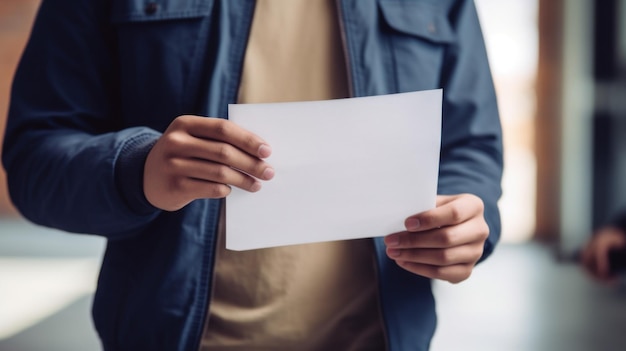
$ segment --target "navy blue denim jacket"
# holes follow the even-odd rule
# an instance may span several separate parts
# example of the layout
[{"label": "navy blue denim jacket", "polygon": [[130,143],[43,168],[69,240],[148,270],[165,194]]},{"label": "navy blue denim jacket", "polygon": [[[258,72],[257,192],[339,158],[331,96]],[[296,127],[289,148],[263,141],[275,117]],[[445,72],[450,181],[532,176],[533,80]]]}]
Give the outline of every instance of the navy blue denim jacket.
[{"label": "navy blue denim jacket", "polygon": [[[253,0],[44,0],[14,80],[3,155],[12,201],[26,218],[36,223],[72,232],[102,235],[108,239],[93,308],[94,323],[106,350],[197,350],[210,299],[216,225],[220,200],[197,200],[177,212],[163,212],[150,205],[144,197],[142,183],[143,162],[153,144],[175,116],[190,114],[227,118],[227,104],[235,102],[254,5]],[[484,201],[490,233],[483,258],[491,253],[501,231],[497,201],[501,194],[502,150],[498,111],[482,35],[472,0],[337,0],[352,97],[440,88],[444,89],[442,139],[439,194],[474,193]],[[403,270],[385,256],[383,239],[375,239],[381,305],[389,350],[427,350],[437,321],[429,280]]]}]

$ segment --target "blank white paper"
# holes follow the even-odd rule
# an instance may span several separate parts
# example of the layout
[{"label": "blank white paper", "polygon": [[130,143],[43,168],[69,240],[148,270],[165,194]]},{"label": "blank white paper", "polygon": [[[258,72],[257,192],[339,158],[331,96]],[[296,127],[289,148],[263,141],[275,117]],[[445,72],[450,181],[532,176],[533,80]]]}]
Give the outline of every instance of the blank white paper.
[{"label": "blank white paper", "polygon": [[245,250],[317,242],[382,236],[405,230],[403,221],[409,216],[435,207],[441,137],[442,89],[377,96],[320,101],[255,104],[229,104],[229,119],[235,123],[265,139],[272,148],[272,155],[266,160],[275,168],[275,178],[264,182],[261,191],[252,193],[233,187],[231,194],[226,198],[226,248],[233,250]]}]

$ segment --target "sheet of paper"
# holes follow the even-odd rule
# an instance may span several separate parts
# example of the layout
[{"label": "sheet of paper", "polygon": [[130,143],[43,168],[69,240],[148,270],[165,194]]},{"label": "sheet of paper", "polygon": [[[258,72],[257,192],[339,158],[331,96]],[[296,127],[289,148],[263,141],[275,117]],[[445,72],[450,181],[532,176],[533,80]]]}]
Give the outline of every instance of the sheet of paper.
[{"label": "sheet of paper", "polygon": [[244,250],[307,243],[382,236],[404,230],[405,217],[435,207],[440,148],[442,89],[368,97],[324,101],[229,105],[229,119],[265,139],[272,147],[272,155],[266,160],[275,168],[275,176],[272,180],[264,182],[261,191],[250,193],[235,187],[226,200],[226,248],[233,250]]}]

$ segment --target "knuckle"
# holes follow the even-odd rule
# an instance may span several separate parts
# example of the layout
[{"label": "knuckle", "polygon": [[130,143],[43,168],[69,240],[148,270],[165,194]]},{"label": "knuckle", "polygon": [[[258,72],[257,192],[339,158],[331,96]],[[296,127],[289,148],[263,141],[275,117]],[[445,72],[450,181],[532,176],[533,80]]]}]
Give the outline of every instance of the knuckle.
[{"label": "knuckle", "polygon": [[171,157],[167,157],[169,158],[165,158],[163,162],[164,162],[165,170],[174,173],[181,167],[181,163],[177,158]]},{"label": "knuckle", "polygon": [[489,236],[490,232],[489,228],[487,224],[483,222],[483,223],[481,226],[480,234],[480,238],[482,241],[486,240]]},{"label": "knuckle", "polygon": [[484,212],[485,205],[483,200],[480,198],[476,196],[476,201],[479,209],[481,213]]},{"label": "knuckle", "polygon": [[462,271],[456,278],[453,283],[455,283],[456,284],[466,280],[470,277],[472,273],[472,269],[471,266],[463,266],[463,270]]},{"label": "knuckle", "polygon": [[181,128],[185,125],[185,121],[184,121],[182,116],[174,119],[170,124],[167,130],[176,130]]},{"label": "knuckle", "polygon": [[231,147],[227,144],[220,144],[217,148],[216,153],[216,157],[221,161],[229,160],[232,156],[233,151]]},{"label": "knuckle", "polygon": [[421,227],[427,228],[431,228],[433,226],[434,218],[430,213],[424,213],[419,216],[420,226]]},{"label": "knuckle", "polygon": [[460,223],[463,219],[462,212],[459,206],[455,204],[452,204],[450,211],[451,218],[454,224],[455,223]]},{"label": "knuckle", "polygon": [[229,171],[229,167],[228,167],[224,165],[216,165],[213,171],[213,173],[215,180],[222,181],[228,178]]},{"label": "knuckle", "polygon": [[472,203],[479,212],[482,213],[484,212],[484,201],[478,196],[473,194],[467,193],[468,194],[463,194],[463,197],[468,199],[469,202]]},{"label": "knuckle", "polygon": [[166,149],[171,151],[173,150],[177,150],[183,148],[185,145],[185,138],[183,133],[175,132],[170,132],[172,133],[167,133],[162,136],[162,141]]},{"label": "knuckle", "polygon": [[448,281],[452,284],[458,284],[462,282],[468,278],[469,277],[454,277],[449,280]]},{"label": "knuckle", "polygon": [[176,132],[178,133],[172,133],[169,138],[171,143],[173,147],[178,148],[182,148],[186,146],[187,142],[187,138],[185,133],[181,132]]},{"label": "knuckle", "polygon": [[256,147],[259,143],[256,138],[252,135],[246,135],[244,138],[244,145],[251,149],[255,149]]},{"label": "knuckle", "polygon": [[482,256],[484,252],[484,245],[480,245],[474,256],[474,260],[473,261],[474,263],[478,261]]},{"label": "knuckle", "polygon": [[245,184],[247,190],[252,191],[255,189],[257,183],[256,180],[248,176],[245,182],[246,186]]},{"label": "knuckle", "polygon": [[439,279],[444,279],[445,281],[447,271],[445,266],[432,266],[431,270],[432,278]]},{"label": "knuckle", "polygon": [[185,179],[182,177],[177,177],[173,176],[175,177],[170,177],[169,182],[168,181],[170,191],[174,193],[180,193],[184,192],[185,186]]},{"label": "knuckle", "polygon": [[228,135],[229,135],[230,129],[230,125],[227,121],[220,119],[214,119],[213,124],[214,122],[214,132],[218,138],[223,139]]},{"label": "knuckle", "polygon": [[170,126],[175,129],[185,129],[190,124],[193,119],[193,117],[189,115],[181,115],[173,120]]},{"label": "knuckle", "polygon": [[215,198],[221,198],[225,197],[230,194],[231,190],[232,189],[228,186],[223,184],[215,184],[217,185],[211,187],[210,190],[210,197]]},{"label": "knuckle", "polygon": [[457,284],[469,278],[472,272],[472,267],[469,265],[455,265],[457,266],[443,267],[442,272],[439,278],[453,284]]},{"label": "knuckle", "polygon": [[452,262],[454,258],[454,253],[450,251],[452,250],[447,250],[443,249],[445,250],[439,250],[437,256],[437,260],[438,258],[439,262],[444,263]]},{"label": "knuckle", "polygon": [[454,231],[448,228],[444,229],[446,230],[442,230],[441,235],[439,236],[441,244],[445,247],[450,247],[455,245],[456,241],[456,235]]}]

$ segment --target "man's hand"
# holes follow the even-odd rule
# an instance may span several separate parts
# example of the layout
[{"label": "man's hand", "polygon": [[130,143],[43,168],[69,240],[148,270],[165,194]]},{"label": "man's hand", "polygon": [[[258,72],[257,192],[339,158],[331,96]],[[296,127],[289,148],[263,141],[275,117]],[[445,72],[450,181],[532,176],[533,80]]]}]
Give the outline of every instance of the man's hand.
[{"label": "man's hand", "polygon": [[405,220],[406,231],[389,235],[384,239],[387,246],[387,255],[401,267],[413,273],[431,278],[445,280],[455,284],[469,278],[476,263],[482,255],[485,242],[489,234],[489,229],[484,217],[484,205],[481,199],[474,195],[468,194],[449,196],[438,196],[436,208],[410,217]]},{"label": "man's hand", "polygon": [[617,228],[608,226],[598,230],[586,245],[581,254],[581,263],[588,273],[594,278],[605,283],[610,283],[616,278],[612,276],[610,269],[609,256],[609,252],[613,250],[618,250],[626,247],[626,234]]},{"label": "man's hand", "polygon": [[193,200],[201,198],[223,198],[229,194],[232,185],[251,192],[258,191],[261,187],[260,180],[270,180],[274,175],[274,169],[262,159],[271,155],[271,149],[267,143],[259,137],[227,120],[194,116],[180,116],[173,121],[151,150],[147,157],[144,170],[144,192],[147,199],[154,207],[173,212],[183,207]]}]

